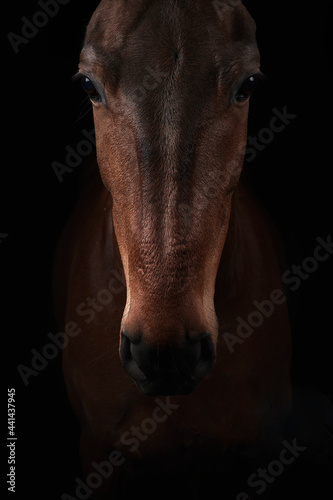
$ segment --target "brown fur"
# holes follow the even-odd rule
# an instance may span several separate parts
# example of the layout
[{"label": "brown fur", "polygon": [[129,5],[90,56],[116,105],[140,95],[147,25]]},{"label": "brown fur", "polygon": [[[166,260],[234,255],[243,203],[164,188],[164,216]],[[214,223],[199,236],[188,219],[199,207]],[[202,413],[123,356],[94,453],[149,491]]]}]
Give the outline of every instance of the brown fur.
[{"label": "brown fur", "polygon": [[[271,223],[248,189],[239,181],[246,144],[248,103],[231,102],[230,96],[241,79],[259,70],[254,23],[242,5],[226,9],[224,17],[218,16],[211,2],[203,1],[109,1],[103,0],[90,21],[81,58],[80,71],[97,81],[105,94],[105,103],[93,104],[97,144],[97,160],[104,187],[97,172],[88,180],[60,243],[56,265],[58,314],[61,322],[75,321],[82,332],[71,340],[63,353],[64,373],[70,400],[82,426],[81,451],[86,474],[90,472],[92,462],[106,459],[111,448],[120,450],[126,459],[124,470],[134,475],[138,463],[144,461],[178,466],[186,454],[196,465],[234,445],[272,444],[278,441],[290,401],[290,336],[286,303],[275,307],[273,314],[231,353],[222,337],[225,332],[236,335],[237,317],[246,319],[253,309],[253,301],[269,299],[273,289],[283,290]],[[159,348],[183,346],[185,336],[193,339],[201,332],[210,332],[217,358],[214,367],[190,395],[175,395],[170,399],[180,407],[133,453],[120,441],[122,435],[151,415],[156,405],[155,399],[142,395],[123,368],[118,354],[120,333],[125,330],[146,343]],[[96,313],[91,323],[77,312],[78,305],[106,288],[114,270],[125,275],[126,287],[113,294],[111,303]],[[116,479],[116,472],[101,488]]]}]

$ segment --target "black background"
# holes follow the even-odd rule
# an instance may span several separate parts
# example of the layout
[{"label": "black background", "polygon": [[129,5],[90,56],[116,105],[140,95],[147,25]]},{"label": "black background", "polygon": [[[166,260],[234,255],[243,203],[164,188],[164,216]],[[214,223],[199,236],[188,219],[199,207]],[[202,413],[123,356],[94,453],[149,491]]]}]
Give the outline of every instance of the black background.
[{"label": "black background", "polygon": [[[64,491],[72,492],[75,478],[79,474],[77,455],[78,429],[65,395],[61,373],[60,355],[25,387],[17,371],[17,364],[30,365],[33,347],[40,352],[48,341],[47,334],[58,331],[53,315],[51,295],[51,274],[54,251],[62,229],[75,202],[81,165],[59,182],[51,166],[54,161],[65,163],[66,145],[74,146],[83,139],[81,131],[93,129],[92,115],[80,88],[70,80],[76,69],[86,25],[98,2],[73,0],[59,8],[59,13],[15,54],[6,36],[10,32],[21,34],[23,15],[30,19],[40,8],[37,1],[13,2],[5,8],[3,39],[5,57],[2,62],[2,104],[5,112],[2,129],[1,196],[1,234],[0,257],[2,291],[2,338],[6,339],[2,354],[7,387],[15,387],[17,404],[16,428],[17,436],[17,498],[59,498]],[[249,119],[249,135],[256,136],[261,129],[268,127],[275,107],[298,116],[264,148],[246,168],[255,191],[274,219],[284,242],[288,268],[313,255],[317,237],[327,238],[332,231],[332,166],[331,151],[332,135],[331,62],[326,44],[328,35],[328,7],[323,3],[283,2],[244,2],[257,23],[259,46],[262,58],[262,70],[269,78],[253,96]],[[332,324],[332,256],[290,296],[290,312],[293,330],[294,352],[292,371],[295,391],[311,401],[326,394],[325,405],[332,396],[332,354],[331,350]],[[300,464],[276,481],[283,498],[298,497],[303,479],[315,498],[326,474],[321,460],[318,465]],[[311,424],[321,447],[329,444],[328,420],[332,418],[332,407],[320,412]]]}]

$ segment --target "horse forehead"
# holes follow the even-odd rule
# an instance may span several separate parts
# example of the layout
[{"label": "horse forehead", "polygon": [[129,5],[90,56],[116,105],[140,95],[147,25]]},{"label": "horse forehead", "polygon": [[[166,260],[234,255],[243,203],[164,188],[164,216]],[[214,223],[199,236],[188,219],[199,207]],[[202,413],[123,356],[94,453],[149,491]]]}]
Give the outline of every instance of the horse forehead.
[{"label": "horse forehead", "polygon": [[249,44],[255,43],[255,24],[240,0],[231,4],[226,0],[211,1],[203,0],[102,0],[91,19],[87,29],[85,44],[94,48],[96,52],[107,57],[110,52],[115,53],[120,52],[130,39],[139,48],[140,42],[150,44],[154,39],[157,44],[175,42],[181,43],[193,41],[193,37],[215,43],[221,47],[227,42],[243,42]]}]

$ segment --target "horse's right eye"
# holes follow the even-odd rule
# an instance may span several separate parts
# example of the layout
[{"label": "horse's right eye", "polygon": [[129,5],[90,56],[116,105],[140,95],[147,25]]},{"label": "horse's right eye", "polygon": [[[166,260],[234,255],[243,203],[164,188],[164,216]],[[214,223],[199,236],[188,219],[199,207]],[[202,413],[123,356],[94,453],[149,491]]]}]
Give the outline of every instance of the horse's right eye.
[{"label": "horse's right eye", "polygon": [[83,89],[89,97],[93,102],[100,102],[101,100],[100,94],[99,94],[90,78],[86,77],[88,76],[83,76],[81,80],[81,84]]}]

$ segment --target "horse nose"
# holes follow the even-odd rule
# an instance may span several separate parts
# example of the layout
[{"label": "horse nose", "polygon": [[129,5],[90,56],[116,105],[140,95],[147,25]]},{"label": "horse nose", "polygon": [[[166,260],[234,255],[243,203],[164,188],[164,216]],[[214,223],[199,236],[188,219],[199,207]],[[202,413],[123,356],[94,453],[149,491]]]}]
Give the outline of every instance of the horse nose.
[{"label": "horse nose", "polygon": [[213,366],[215,359],[215,351],[213,342],[210,333],[205,333],[192,340],[186,340],[182,346],[153,347],[139,337],[132,338],[126,331],[121,333],[120,357],[125,371],[133,378],[141,392],[147,395],[167,395],[188,394],[192,392],[198,384],[207,374]]}]

